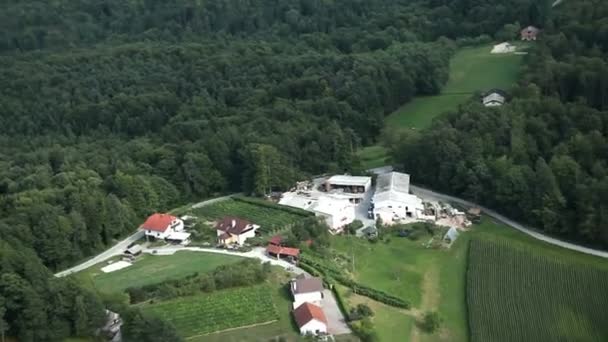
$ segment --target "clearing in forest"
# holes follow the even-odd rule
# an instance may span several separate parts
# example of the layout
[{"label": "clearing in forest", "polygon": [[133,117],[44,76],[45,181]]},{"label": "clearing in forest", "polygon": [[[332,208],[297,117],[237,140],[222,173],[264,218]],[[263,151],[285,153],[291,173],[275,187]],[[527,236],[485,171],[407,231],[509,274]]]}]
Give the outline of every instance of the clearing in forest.
[{"label": "clearing in forest", "polygon": [[184,338],[208,334],[214,332],[272,322],[279,319],[276,307],[272,298],[273,294],[271,288],[265,284],[260,286],[246,287],[220,291],[191,297],[185,297],[150,305],[143,306],[142,309],[159,316],[173,324]]},{"label": "clearing in forest", "polygon": [[575,258],[544,255],[535,249],[513,242],[497,241],[481,238],[471,240],[467,276],[467,300],[471,341],[604,341],[608,341],[608,326],[605,321],[608,316],[608,268],[605,263],[582,263]]}]

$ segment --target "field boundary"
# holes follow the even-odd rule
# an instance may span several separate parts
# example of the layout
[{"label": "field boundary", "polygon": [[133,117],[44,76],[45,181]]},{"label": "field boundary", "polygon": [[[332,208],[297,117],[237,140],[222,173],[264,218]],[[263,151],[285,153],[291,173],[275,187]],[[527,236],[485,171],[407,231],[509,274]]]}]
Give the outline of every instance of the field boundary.
[{"label": "field boundary", "polygon": [[277,319],[269,321],[260,323],[259,323],[232,328],[230,328],[222,330],[204,334],[200,334],[187,337],[184,339],[188,340],[196,338],[215,334],[219,334],[231,331],[250,328],[260,326],[271,324],[279,321]]}]

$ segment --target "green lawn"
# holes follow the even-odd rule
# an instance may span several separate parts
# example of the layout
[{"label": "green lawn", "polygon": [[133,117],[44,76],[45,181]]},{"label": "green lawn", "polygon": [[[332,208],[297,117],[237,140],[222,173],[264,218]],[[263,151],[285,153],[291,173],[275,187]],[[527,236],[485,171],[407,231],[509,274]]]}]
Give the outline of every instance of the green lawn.
[{"label": "green lawn", "polygon": [[143,310],[150,312],[161,317],[174,325],[182,336],[186,338],[205,335],[217,331],[277,321],[279,317],[273,300],[269,300],[272,296],[272,289],[266,285],[261,285],[217,291],[209,294],[205,294],[189,297],[183,297],[173,300],[141,306]]},{"label": "green lawn", "polygon": [[157,256],[145,254],[140,257],[132,266],[110,273],[103,273],[100,269],[108,264],[104,262],[74,275],[84,284],[92,286],[100,292],[109,293],[119,293],[130,287],[139,286],[156,283],[169,279],[177,279],[196,272],[207,272],[212,270],[221,265],[237,262],[242,259],[241,257],[209,253],[180,251],[173,255],[163,256]]},{"label": "green lawn", "polygon": [[467,294],[470,328],[472,341],[516,341],[520,340],[547,341],[608,341],[608,327],[605,322],[608,315],[608,264],[598,267],[593,263],[582,265],[577,261],[566,257],[547,256],[537,252],[536,248],[510,240],[495,241],[488,239],[478,238],[471,241],[467,279]]},{"label": "green lawn", "polygon": [[220,219],[226,216],[234,216],[248,220],[256,224],[260,225],[260,231],[264,233],[272,233],[281,230],[297,221],[303,219],[301,216],[277,209],[267,207],[230,199],[216,203],[192,210],[190,213],[200,218],[204,218],[210,220],[215,220]]},{"label": "green lawn", "polygon": [[383,147],[379,145],[373,145],[361,149],[357,152],[359,159],[360,157],[361,165],[364,170],[379,167],[390,164],[390,160],[388,160],[388,151]]}]

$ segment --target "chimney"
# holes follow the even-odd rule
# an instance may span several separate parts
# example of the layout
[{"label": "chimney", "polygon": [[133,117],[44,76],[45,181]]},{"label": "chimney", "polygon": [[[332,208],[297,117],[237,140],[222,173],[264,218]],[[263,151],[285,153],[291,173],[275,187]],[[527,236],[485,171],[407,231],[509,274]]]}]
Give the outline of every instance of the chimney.
[{"label": "chimney", "polygon": [[232,219],[231,225],[233,229],[236,225],[236,220],[234,219]]},{"label": "chimney", "polygon": [[292,288],[293,292],[296,292],[297,288],[297,283],[298,282],[294,281],[292,283]]}]

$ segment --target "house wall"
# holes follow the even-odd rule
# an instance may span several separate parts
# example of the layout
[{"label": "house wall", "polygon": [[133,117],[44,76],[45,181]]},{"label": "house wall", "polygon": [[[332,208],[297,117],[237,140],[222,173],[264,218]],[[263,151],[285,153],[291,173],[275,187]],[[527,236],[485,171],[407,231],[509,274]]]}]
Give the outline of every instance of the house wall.
[{"label": "house wall", "polygon": [[[171,222],[169,229],[168,227],[164,232],[160,232],[152,230],[145,230],[144,233],[146,236],[150,236],[155,238],[158,239],[164,239],[174,232],[180,232],[184,230],[184,224],[182,220],[178,219],[175,220]],[[170,227],[173,226],[173,228]]]},{"label": "house wall", "polygon": [[[420,202],[416,201],[407,202],[395,201],[388,200],[377,203],[375,203],[374,214],[376,217],[380,216],[384,224],[390,224],[394,223],[395,216],[399,219],[407,219],[405,218],[417,219],[424,209]],[[406,216],[409,211],[411,213],[411,217]]]},{"label": "house wall", "polygon": [[315,319],[313,319],[299,329],[302,335],[306,335],[308,333],[314,334],[323,333],[327,333],[327,326],[326,324]]},{"label": "house wall", "polygon": [[237,236],[236,242],[240,245],[242,246],[248,238],[251,238],[255,237],[255,233],[256,229],[252,229],[252,230],[245,233]]},{"label": "house wall", "polygon": [[310,303],[318,303],[322,301],[323,297],[323,296],[322,292],[312,292],[310,293],[296,294],[294,295],[294,299],[293,308],[295,309],[301,305],[302,304],[307,302]]}]

